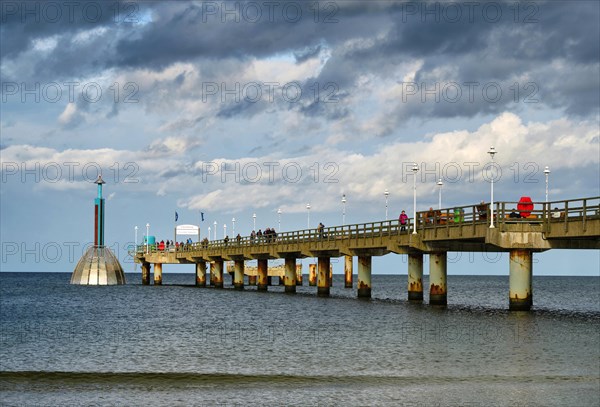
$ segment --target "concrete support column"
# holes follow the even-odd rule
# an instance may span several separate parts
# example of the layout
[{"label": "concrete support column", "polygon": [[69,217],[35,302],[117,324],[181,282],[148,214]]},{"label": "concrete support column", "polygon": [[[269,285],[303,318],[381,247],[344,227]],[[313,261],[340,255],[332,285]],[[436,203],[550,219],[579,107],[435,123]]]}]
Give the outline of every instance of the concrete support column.
[{"label": "concrete support column", "polygon": [[419,253],[415,254],[408,254],[408,301],[423,301],[423,285],[422,281],[423,277],[423,253]]},{"label": "concrete support column", "polygon": [[353,257],[351,256],[346,255],[345,258],[344,268],[345,280],[345,288],[352,288],[353,286]]},{"label": "concrete support column", "polygon": [[209,265],[209,280],[210,286],[214,286],[214,275],[215,269],[214,262],[210,262]]},{"label": "concrete support column", "polygon": [[429,255],[430,265],[430,299],[429,303],[433,305],[447,305],[447,286],[446,282],[447,272],[447,252],[440,252],[438,253],[432,253]]},{"label": "concrete support column", "polygon": [[289,258],[285,257],[285,273],[284,277],[285,293],[296,293],[296,258]]},{"label": "concrete support column", "polygon": [[518,310],[529,311],[532,305],[532,252],[529,250],[520,249],[510,250],[509,263],[509,310]]},{"label": "concrete support column", "polygon": [[196,286],[203,287],[207,286],[206,285],[206,262],[204,261],[199,261],[199,262],[195,264],[196,270]]},{"label": "concrete support column", "polygon": [[278,278],[278,283],[280,286],[285,284],[284,283],[285,269],[284,271],[284,275],[280,275]]},{"label": "concrete support column", "polygon": [[150,283],[150,264],[145,262],[143,263],[142,264],[142,284],[145,285],[149,285]]},{"label": "concrete support column", "polygon": [[318,291],[317,292],[318,296],[329,296],[330,292],[330,257],[318,257],[318,280],[317,278]]},{"label": "concrete support column", "polygon": [[302,286],[303,284],[303,278],[302,269],[302,265],[297,265],[296,276],[296,285],[298,286]]},{"label": "concrete support column", "polygon": [[155,263],[154,268],[154,285],[162,285],[162,264],[160,263]]},{"label": "concrete support column", "polygon": [[267,291],[269,283],[268,278],[268,259],[259,259],[257,262],[257,272],[258,284],[257,291]]},{"label": "concrete support column", "polygon": [[235,260],[234,263],[234,288],[237,290],[243,290],[244,288],[244,261],[242,260]]},{"label": "concrete support column", "polygon": [[372,256],[358,256],[358,283],[357,285],[358,289],[357,293],[359,298],[371,298],[371,280]]},{"label": "concrete support column", "polygon": [[317,281],[316,264],[309,264],[309,286],[316,286]]},{"label": "concrete support column", "polygon": [[213,276],[214,286],[217,288],[223,288],[223,276],[224,262],[221,258],[220,260],[215,260],[214,263],[214,267]]}]

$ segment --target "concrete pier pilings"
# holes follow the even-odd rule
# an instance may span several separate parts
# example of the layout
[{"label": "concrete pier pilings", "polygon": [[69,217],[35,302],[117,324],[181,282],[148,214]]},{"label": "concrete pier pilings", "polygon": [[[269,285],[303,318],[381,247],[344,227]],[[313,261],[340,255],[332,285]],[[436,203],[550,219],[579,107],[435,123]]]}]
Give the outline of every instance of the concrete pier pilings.
[{"label": "concrete pier pilings", "polygon": [[296,293],[296,259],[292,257],[285,257],[285,272],[284,277],[285,293]]},{"label": "concrete pier pilings", "polygon": [[200,261],[195,264],[196,278],[196,286],[201,287],[205,287],[206,285],[206,262],[204,261]]},{"label": "concrete pier pilings", "polygon": [[317,277],[316,264],[311,263],[310,265],[309,263],[309,286],[316,286],[317,284]]},{"label": "concrete pier pilings", "polygon": [[509,260],[509,309],[517,311],[527,311],[531,309],[532,303],[532,252],[529,250],[515,249],[510,251]]},{"label": "concrete pier pilings", "polygon": [[371,298],[371,280],[372,256],[358,256],[358,283],[357,296],[360,298]]},{"label": "concrete pier pilings", "polygon": [[244,288],[244,261],[242,260],[235,260],[234,263],[234,277],[233,281],[234,287],[237,290],[243,290]]},{"label": "concrete pier pilings", "polygon": [[257,259],[257,276],[258,280],[257,291],[267,291],[269,283],[268,272],[268,259]]},{"label": "concrete pier pilings", "polygon": [[318,265],[317,292],[318,296],[330,296],[330,257],[318,257]]},{"label": "concrete pier pilings", "polygon": [[408,255],[408,301],[423,301],[423,285],[422,281],[423,277],[423,253],[412,253]]},{"label": "concrete pier pilings", "polygon": [[447,286],[446,282],[447,278],[447,252],[439,252],[437,253],[430,253],[429,257],[430,275],[430,298],[429,303],[433,305],[447,305]]},{"label": "concrete pier pilings", "polygon": [[353,257],[348,255],[344,256],[344,272],[345,288],[352,288],[353,286]]},{"label": "concrete pier pilings", "polygon": [[224,266],[224,262],[222,259],[218,259],[214,261],[213,281],[216,288],[223,288],[223,278]]},{"label": "concrete pier pilings", "polygon": [[143,262],[141,267],[142,269],[142,285],[149,285],[150,283],[150,263]]},{"label": "concrete pier pilings", "polygon": [[154,268],[154,285],[162,285],[162,264],[160,263],[155,263]]}]

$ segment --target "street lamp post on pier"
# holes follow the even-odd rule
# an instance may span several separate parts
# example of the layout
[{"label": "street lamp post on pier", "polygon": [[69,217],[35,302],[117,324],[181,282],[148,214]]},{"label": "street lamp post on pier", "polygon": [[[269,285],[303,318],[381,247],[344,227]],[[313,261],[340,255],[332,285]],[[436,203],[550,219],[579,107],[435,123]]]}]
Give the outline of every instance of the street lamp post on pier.
[{"label": "street lamp post on pier", "polygon": [[281,232],[281,216],[282,212],[280,208],[277,210],[278,218],[278,231]]},{"label": "street lamp post on pier", "polygon": [[146,252],[148,255],[149,251],[149,231],[150,225],[148,222],[146,225],[147,232],[146,230]]},{"label": "street lamp post on pier", "polygon": [[346,202],[347,202],[345,193],[344,195],[343,193],[342,198],[343,209],[342,212],[342,225],[345,225],[346,206]]},{"label": "street lamp post on pier", "polygon": [[214,221],[214,231],[213,229],[214,235],[214,240],[217,240],[217,221]]},{"label": "street lamp post on pier", "polygon": [[306,207],[307,211],[307,228],[310,229],[310,210],[311,208],[310,203],[307,203]]},{"label": "street lamp post on pier", "polygon": [[232,236],[235,236],[235,217],[233,217],[232,220]]},{"label": "street lamp post on pier", "polygon": [[488,150],[488,154],[491,156],[492,162],[492,167],[491,188],[491,204],[490,202],[491,215],[490,228],[495,228],[494,223],[494,200],[493,189],[494,183],[493,168],[495,163],[494,162],[494,156],[497,152],[494,147],[495,146],[491,146],[489,152]]},{"label": "street lamp post on pier", "polygon": [[414,174],[413,181],[413,230],[412,234],[417,234],[416,229],[417,220],[416,211],[416,179],[417,173],[419,169],[418,165],[415,163],[412,168],[413,174]]},{"label": "street lamp post on pier", "polygon": [[256,213],[253,213],[252,217],[253,219],[253,229],[255,232],[256,228]]},{"label": "street lamp post on pier", "polygon": [[548,190],[549,184],[549,175],[551,171],[550,170],[548,166],[546,166],[544,170],[545,178],[545,202],[548,203],[548,198],[549,192],[548,194],[549,188]]},{"label": "street lamp post on pier", "polygon": [[388,218],[388,200],[389,192],[387,188],[386,188],[384,192],[385,198],[385,219],[387,222]]},{"label": "street lamp post on pier", "polygon": [[438,206],[439,206],[438,209],[442,210],[442,191],[443,183],[441,178],[440,178],[437,183],[438,187],[439,187]]},{"label": "street lamp post on pier", "polygon": [[135,233],[134,249],[137,253],[137,244],[138,230],[138,226],[136,226],[134,227]]}]

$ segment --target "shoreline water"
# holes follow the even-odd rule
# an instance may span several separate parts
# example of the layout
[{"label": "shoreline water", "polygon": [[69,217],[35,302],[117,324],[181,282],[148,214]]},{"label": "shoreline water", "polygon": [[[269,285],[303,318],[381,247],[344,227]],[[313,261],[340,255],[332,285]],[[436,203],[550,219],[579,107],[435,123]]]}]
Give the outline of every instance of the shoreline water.
[{"label": "shoreline water", "polygon": [[225,289],[195,288],[190,274],[166,275],[163,287],[143,286],[131,280],[128,285],[96,287],[68,285],[68,273],[0,274],[0,320],[2,324],[0,355],[0,397],[4,406],[79,405],[218,405],[270,405],[497,406],[520,404],[545,406],[596,405],[600,402],[600,329],[600,277],[563,278],[551,277],[534,278],[534,309],[529,312],[508,312],[507,278],[498,276],[449,278],[449,306],[445,308],[407,302],[406,297],[404,276],[373,276],[373,300],[357,300],[355,289],[343,289],[343,276],[335,274],[331,298],[316,297],[316,287],[300,286],[297,295],[283,294],[283,287],[273,285],[266,294],[249,287],[242,293],[227,285]]}]

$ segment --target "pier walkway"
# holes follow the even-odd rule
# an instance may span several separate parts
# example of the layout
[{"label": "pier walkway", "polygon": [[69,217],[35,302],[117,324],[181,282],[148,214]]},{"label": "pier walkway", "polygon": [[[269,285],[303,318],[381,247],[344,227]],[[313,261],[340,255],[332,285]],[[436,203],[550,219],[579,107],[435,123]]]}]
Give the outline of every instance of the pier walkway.
[{"label": "pier walkway", "polygon": [[[518,202],[494,202],[494,228],[490,227],[492,212],[489,204],[477,204],[416,213],[417,222],[412,217],[405,226],[397,220],[391,220],[278,233],[276,238],[253,239],[248,235],[238,241],[234,239],[192,243],[176,251],[158,251],[154,246],[140,245],[133,254],[136,263],[142,263],[142,283],[150,283],[150,264],[154,264],[154,284],[162,284],[162,264],[196,264],[196,285],[206,286],[206,262],[211,264],[210,283],[216,287],[223,287],[224,261],[234,261],[234,287],[240,290],[244,288],[244,265],[246,260],[257,260],[258,290],[268,290],[268,259],[285,259],[283,280],[286,292],[295,292],[297,283],[296,258],[317,258],[317,294],[328,297],[330,284],[330,258],[345,256],[345,287],[352,287],[353,269],[352,256],[358,256],[357,297],[371,298],[371,257],[392,253],[408,255],[408,300],[423,301],[423,254],[429,254],[430,304],[447,305],[447,252],[509,252],[509,308],[513,310],[529,310],[532,304],[532,253],[555,249],[600,249],[600,197],[594,197],[548,202],[534,202],[531,209],[517,211]],[[310,269],[309,282],[314,272]]]}]

